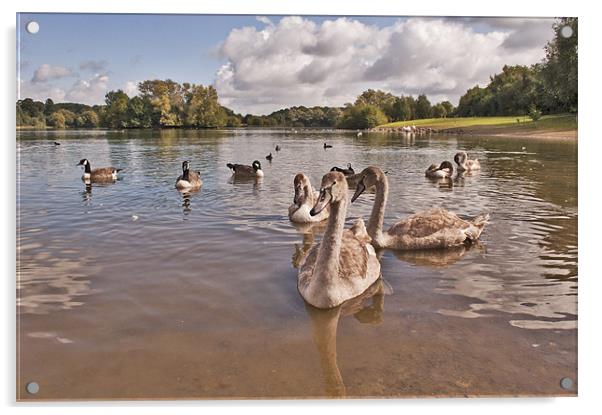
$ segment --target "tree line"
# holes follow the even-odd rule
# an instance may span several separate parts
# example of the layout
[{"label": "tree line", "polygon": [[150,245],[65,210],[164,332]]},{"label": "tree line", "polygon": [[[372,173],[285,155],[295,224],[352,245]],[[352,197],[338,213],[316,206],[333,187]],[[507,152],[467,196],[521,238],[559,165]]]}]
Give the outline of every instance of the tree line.
[{"label": "tree line", "polygon": [[[507,115],[530,115],[535,118],[545,114],[577,111],[577,18],[560,18],[554,24],[555,37],[545,47],[546,57],[542,62],[531,66],[504,66],[501,73],[491,76],[487,86],[470,88],[460,99],[457,109],[448,101],[431,104],[426,95],[410,96],[397,96],[385,91],[369,89],[361,93],[353,103],[348,103],[341,107],[316,106],[312,107],[296,106],[279,110],[268,115],[238,114],[219,103],[218,94],[214,87],[164,80],[146,80],[138,84],[138,94],[130,98],[122,89],[106,93],[104,105],[91,106],[74,103],[54,103],[51,99],[41,102],[29,98],[17,101],[16,115],[18,126],[66,128],[215,128],[249,126],[272,127],[321,127],[357,129],[369,128],[389,122],[431,118]],[[564,27],[571,27],[572,35],[566,38],[562,33]]]}]

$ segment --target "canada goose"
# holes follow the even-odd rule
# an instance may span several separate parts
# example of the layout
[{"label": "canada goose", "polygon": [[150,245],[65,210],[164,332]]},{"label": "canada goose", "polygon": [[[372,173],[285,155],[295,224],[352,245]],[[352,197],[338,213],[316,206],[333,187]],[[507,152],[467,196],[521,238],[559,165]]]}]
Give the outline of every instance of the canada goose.
[{"label": "canada goose", "polygon": [[281,147],[278,145],[276,145],[275,150],[277,152],[281,150]]},{"label": "canada goose", "polygon": [[443,161],[439,166],[432,164],[425,172],[425,176],[431,178],[444,178],[451,177],[453,173],[453,165],[448,161]]},{"label": "canada goose", "polygon": [[478,170],[481,168],[480,163],[478,159],[470,160],[468,158],[467,153],[462,151],[457,153],[454,157],[454,161],[458,164],[458,171],[467,171]]},{"label": "canada goose", "polygon": [[104,182],[113,181],[117,180],[117,173],[123,169],[119,169],[121,168],[108,167],[93,169],[92,171],[90,163],[87,159],[81,159],[77,166],[84,165],[84,173],[82,176],[82,180],[86,182]]},{"label": "canada goose", "polygon": [[348,163],[346,168],[332,167],[330,171],[335,171],[343,173],[346,176],[352,175],[356,173],[352,167],[351,163]]},{"label": "canada goose", "polygon": [[298,277],[298,289],[302,297],[310,304],[318,308],[330,308],[338,306],[344,302],[361,294],[380,277],[380,265],[374,249],[370,243],[371,239],[367,233],[362,219],[358,219],[356,223],[348,230],[344,230],[348,200],[348,188],[346,180],[343,174],[338,172],[329,172],[323,177],[318,200],[310,211],[310,215],[316,216],[330,205],[330,215],[327,223],[327,227],[321,243],[314,246],[300,267]]},{"label": "canada goose", "polygon": [[254,160],[251,166],[246,165],[238,164],[227,163],[227,167],[233,171],[233,175],[240,177],[263,177],[264,175],[263,171],[262,171],[260,162],[258,160]]},{"label": "canada goose", "polygon": [[266,159],[271,162],[273,158],[272,154],[270,151],[269,155],[266,156]]},{"label": "canada goose", "polygon": [[351,200],[355,201],[367,187],[376,185],[376,197],[368,224],[367,232],[372,239],[372,244],[378,248],[389,248],[403,250],[446,248],[457,246],[477,240],[489,218],[489,214],[479,215],[471,221],[463,220],[456,215],[440,208],[435,208],[422,212],[414,214],[396,223],[386,233],[382,232],[385,207],[388,195],[388,181],[386,176],[379,167],[368,167],[360,173],[361,179]]},{"label": "canada goose", "polygon": [[293,203],[289,208],[289,218],[291,222],[300,223],[307,223],[323,221],[329,217],[330,208],[323,209],[318,215],[310,215],[310,211],[313,207],[319,196],[319,193],[314,190],[308,177],[302,173],[298,173],[294,179],[294,196]]},{"label": "canada goose", "polygon": [[178,177],[176,181],[175,186],[178,190],[195,190],[199,189],[202,185],[202,181],[200,175],[200,173],[189,170],[189,161],[184,161],[182,164],[182,169],[183,173]]}]

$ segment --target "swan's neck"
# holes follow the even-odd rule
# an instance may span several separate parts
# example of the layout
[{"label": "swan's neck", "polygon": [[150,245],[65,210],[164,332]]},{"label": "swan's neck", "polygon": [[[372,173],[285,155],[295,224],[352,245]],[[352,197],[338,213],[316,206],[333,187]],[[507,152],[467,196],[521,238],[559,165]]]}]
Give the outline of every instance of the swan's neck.
[{"label": "swan's neck", "polygon": [[326,230],[319,249],[315,268],[316,276],[315,274],[316,281],[320,281],[323,283],[327,283],[338,277],[339,269],[340,252],[345,221],[347,205],[347,197],[344,197],[342,200],[335,203],[331,203],[331,207],[330,214]]},{"label": "swan's neck", "polygon": [[314,195],[314,191],[311,185],[312,184],[307,184],[304,188],[304,203],[310,205],[311,208],[315,204]]},{"label": "swan's neck", "polygon": [[371,215],[367,227],[367,231],[376,246],[381,247],[385,245],[384,236],[382,232],[385,210],[388,194],[388,181],[386,176],[382,175],[376,185],[376,195]]}]

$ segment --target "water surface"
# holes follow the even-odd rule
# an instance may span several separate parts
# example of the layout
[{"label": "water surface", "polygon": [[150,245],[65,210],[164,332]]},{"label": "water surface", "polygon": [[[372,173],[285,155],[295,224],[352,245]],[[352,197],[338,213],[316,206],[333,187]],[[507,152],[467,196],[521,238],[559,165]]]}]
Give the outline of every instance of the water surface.
[{"label": "water surface", "polygon": [[[361,137],[333,131],[164,131],[18,132],[18,393],[20,399],[200,398],[533,395],[575,394],[559,387],[561,377],[576,378],[577,294],[577,143],[570,141],[538,141],[514,138],[365,134]],[[374,164],[386,169],[391,186],[385,224],[427,208],[442,206],[467,218],[487,211],[492,217],[477,246],[446,251],[404,253],[381,251],[383,280],[361,298],[333,311],[320,311],[306,305],[296,290],[297,263],[311,245],[320,240],[324,228],[294,228],[287,219],[287,209],[293,199],[292,182],[296,172],[306,172],[315,186],[333,165],[344,166],[350,161],[357,171]],[[481,172],[436,183],[423,177],[426,166],[451,158],[459,148],[482,161]],[[85,186],[77,162],[88,157],[93,168],[111,165],[125,169],[116,184]],[[199,192],[183,195],[173,188],[184,159],[201,172],[204,185]],[[260,159],[265,173],[264,181],[232,181],[226,162],[248,163]],[[349,206],[348,225],[357,217],[368,218],[374,197],[368,193]],[[28,381],[40,383],[39,395],[28,395],[23,391]],[[324,141],[335,147],[323,150]],[[264,159],[272,151],[273,163]]]}]

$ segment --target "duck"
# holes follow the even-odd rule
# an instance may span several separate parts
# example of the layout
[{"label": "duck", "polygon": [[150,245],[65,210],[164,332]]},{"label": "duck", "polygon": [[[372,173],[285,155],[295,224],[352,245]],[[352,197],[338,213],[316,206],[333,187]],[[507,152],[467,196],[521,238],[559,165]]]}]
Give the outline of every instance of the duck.
[{"label": "duck", "polygon": [[348,162],[346,170],[345,168],[340,168],[336,166],[331,168],[330,172],[331,171],[337,171],[342,173],[346,176],[352,175],[356,173],[352,167],[351,163],[349,163]]},{"label": "duck", "polygon": [[457,153],[454,157],[454,161],[458,164],[457,171],[469,171],[480,170],[481,167],[478,159],[470,160],[466,152],[462,151]]},{"label": "duck", "polygon": [[182,164],[182,169],[183,173],[177,179],[175,185],[176,189],[181,190],[195,190],[199,189],[202,185],[202,181],[200,176],[200,172],[191,171],[189,161],[184,161]]},{"label": "duck", "polygon": [[227,163],[227,167],[231,169],[234,175],[238,177],[263,177],[264,175],[263,171],[262,171],[260,162],[258,160],[254,160],[251,166],[247,165]]},{"label": "duck", "polygon": [[107,167],[92,169],[90,163],[88,159],[82,159],[76,166],[84,166],[84,173],[82,176],[82,180],[85,182],[106,182],[113,181],[117,180],[117,173],[122,170],[121,168]]},{"label": "duck", "polygon": [[329,148],[333,148],[333,146],[326,143],[324,143],[323,148],[325,149]]},{"label": "duck", "polygon": [[439,166],[432,164],[425,172],[425,176],[431,178],[447,178],[452,176],[453,172],[453,165],[448,161],[443,161]]},{"label": "duck", "polygon": [[319,197],[319,193],[313,189],[309,178],[303,173],[298,173],[294,178],[294,196],[293,203],[289,208],[289,218],[291,222],[298,223],[307,223],[320,222],[326,220],[329,216],[330,208],[323,209],[319,214],[313,215],[310,215],[310,211]]},{"label": "duck", "polygon": [[384,234],[382,230],[385,210],[388,194],[388,180],[383,171],[378,167],[370,166],[360,173],[360,180],[351,201],[354,202],[364,191],[367,187],[376,186],[376,197],[368,224],[367,231],[372,241],[372,245],[377,248],[387,248],[399,250],[411,250],[426,249],[449,248],[476,242],[480,236],[489,219],[489,214],[479,215],[471,220],[463,220],[455,214],[441,208],[434,208],[414,214],[398,222],[392,226]]},{"label": "duck", "polygon": [[281,147],[278,145],[276,145],[275,150],[277,152],[281,150]]},{"label": "duck", "polygon": [[359,296],[381,277],[380,264],[374,248],[371,244],[371,239],[361,218],[348,230],[344,230],[348,201],[348,186],[344,175],[339,172],[330,172],[322,177],[318,200],[310,211],[311,216],[317,215],[330,206],[330,212],[322,242],[314,245],[300,266],[298,276],[298,291],[305,301],[316,308],[328,309],[338,306],[348,300]]},{"label": "duck", "polygon": [[267,160],[271,162],[273,158],[271,151],[266,157],[266,161]]},{"label": "duck", "polygon": [[55,141],[52,143],[56,146],[60,146],[62,144],[59,142]]},{"label": "duck", "polygon": [[359,131],[357,133],[357,137],[359,138],[363,136],[361,135],[363,135],[361,131]]}]

